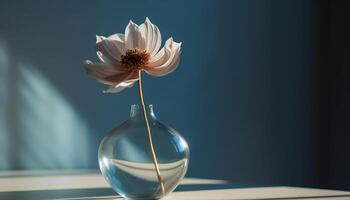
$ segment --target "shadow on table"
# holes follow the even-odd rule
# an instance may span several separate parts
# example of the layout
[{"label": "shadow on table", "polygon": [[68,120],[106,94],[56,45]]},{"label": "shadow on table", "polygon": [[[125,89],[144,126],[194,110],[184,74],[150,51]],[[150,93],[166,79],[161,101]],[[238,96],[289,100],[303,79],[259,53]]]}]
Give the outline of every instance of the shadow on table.
[{"label": "shadow on table", "polygon": [[[110,188],[92,188],[90,189],[76,189],[54,190],[28,191],[6,192],[0,192],[0,199],[13,200],[41,200],[45,199],[56,200],[120,200],[125,198],[118,195]],[[245,188],[260,187],[262,186],[245,185],[241,185],[233,184],[227,183],[229,184],[192,184],[180,185],[176,188],[175,192],[197,191],[206,190],[231,189],[236,188]],[[350,195],[332,195],[330,196],[314,196],[296,197],[274,198],[267,198],[270,200],[279,200],[302,199],[306,200],[311,199],[334,199],[339,198],[344,199],[350,198]],[[261,198],[247,199],[243,199],[244,200],[266,200],[266,198]],[[236,197],[232,199],[238,200]]]},{"label": "shadow on table", "polygon": [[[90,189],[75,189],[53,190],[26,191],[6,192],[0,192],[0,199],[13,200],[35,200],[46,199],[67,200],[71,200],[94,199],[102,200],[113,199],[124,199],[119,196],[110,188],[92,188]],[[175,191],[193,191],[206,190],[223,189],[238,188],[247,187],[242,185],[222,184],[188,184],[184,185],[179,185]]]}]

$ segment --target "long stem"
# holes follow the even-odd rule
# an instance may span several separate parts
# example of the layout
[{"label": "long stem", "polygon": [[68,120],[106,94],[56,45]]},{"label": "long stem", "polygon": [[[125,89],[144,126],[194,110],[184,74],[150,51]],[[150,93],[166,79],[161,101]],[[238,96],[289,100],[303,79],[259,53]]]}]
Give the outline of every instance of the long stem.
[{"label": "long stem", "polygon": [[148,138],[149,148],[154,166],[156,171],[156,173],[161,189],[162,193],[164,193],[164,187],[157,161],[157,160],[153,146],[152,137],[150,128],[148,120],[145,106],[143,97],[142,86],[141,75],[142,71],[140,70],[139,69],[139,74],[138,87],[140,103],[141,105],[145,123],[147,128],[147,132]]}]

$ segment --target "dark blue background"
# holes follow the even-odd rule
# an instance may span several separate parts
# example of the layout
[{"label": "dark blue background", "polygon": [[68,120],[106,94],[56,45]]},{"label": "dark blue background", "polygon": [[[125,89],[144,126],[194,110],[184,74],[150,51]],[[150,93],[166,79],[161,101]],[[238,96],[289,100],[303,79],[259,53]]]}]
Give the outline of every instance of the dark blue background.
[{"label": "dark blue background", "polygon": [[[97,150],[99,142],[107,131],[128,118],[130,104],[138,103],[136,87],[117,94],[101,94],[104,87],[86,76],[82,64],[85,59],[97,60],[95,49],[95,34],[107,36],[117,32],[123,32],[128,20],[132,19],[139,25],[147,16],[160,28],[164,41],[172,35],[176,41],[183,42],[181,63],[176,71],[167,76],[159,78],[146,76],[144,80],[145,102],[154,104],[158,117],[182,133],[190,145],[191,159],[188,176],[227,179],[237,183],[293,185],[350,189],[346,169],[349,164],[346,152],[350,149],[344,145],[338,153],[330,154],[327,134],[334,130],[329,126],[325,135],[322,124],[336,119],[321,116],[328,116],[330,111],[323,112],[324,102],[319,100],[330,94],[331,90],[324,93],[320,86],[328,86],[326,64],[323,60],[327,54],[329,35],[320,33],[330,30],[328,26],[330,10],[328,4],[315,1],[292,0],[280,1],[202,1],[161,1],[19,1],[0,1],[0,36],[2,55],[11,76],[0,77],[0,81],[7,92],[0,93],[0,97],[8,100],[1,103],[4,122],[2,132],[4,144],[0,164],[1,169],[84,168],[97,168]],[[45,99],[51,94],[39,91],[55,90],[55,94],[64,104],[55,111],[47,111],[40,117],[31,116],[31,110],[20,107],[22,99],[15,91],[23,76],[33,76],[25,72],[18,76],[22,68],[29,68],[45,80],[42,84],[51,84],[50,88],[37,88],[40,94],[35,103],[39,109],[49,108],[55,104],[55,100]],[[30,124],[39,126],[39,133],[27,134],[34,131],[30,128],[16,128],[24,119],[17,120],[20,112],[25,112],[31,119]],[[64,122],[65,115],[57,111],[63,110],[85,127],[76,131]],[[52,125],[46,130],[56,130],[54,139],[40,131],[40,124],[46,124],[47,118],[53,118]],[[30,157],[22,158],[23,154],[44,154],[33,161]],[[335,147],[343,138],[334,137],[333,142]],[[345,127],[339,129],[341,135],[350,129]],[[60,135],[60,131],[69,131],[69,136]],[[48,156],[57,160],[53,163],[44,158]],[[29,94],[25,102],[36,98]],[[53,127],[67,127],[59,131]],[[62,150],[66,148],[73,150],[68,153]],[[67,159],[75,153],[76,159]],[[50,143],[40,148],[40,143]],[[27,143],[27,137],[33,141]]]}]

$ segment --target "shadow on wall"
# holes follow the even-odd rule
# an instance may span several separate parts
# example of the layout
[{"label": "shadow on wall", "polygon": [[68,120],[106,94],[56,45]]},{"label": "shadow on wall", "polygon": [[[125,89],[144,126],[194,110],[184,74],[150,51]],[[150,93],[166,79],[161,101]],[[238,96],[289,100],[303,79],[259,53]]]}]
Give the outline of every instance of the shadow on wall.
[{"label": "shadow on wall", "polygon": [[89,155],[88,132],[90,130],[85,122],[73,108],[55,88],[35,67],[13,60],[6,49],[4,43],[0,39],[0,169],[34,169],[43,168],[47,169],[58,168],[64,168],[83,167],[87,166],[89,162]]}]

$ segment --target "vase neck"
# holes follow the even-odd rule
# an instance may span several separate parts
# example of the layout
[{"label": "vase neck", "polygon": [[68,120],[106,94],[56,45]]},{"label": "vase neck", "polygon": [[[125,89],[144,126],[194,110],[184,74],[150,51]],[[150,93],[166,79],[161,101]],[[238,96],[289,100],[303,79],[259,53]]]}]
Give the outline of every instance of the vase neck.
[{"label": "vase neck", "polygon": [[[132,104],[134,105],[131,105],[130,117],[134,117],[141,116],[143,115],[142,110],[142,109],[141,105],[136,104]],[[151,104],[145,106],[147,115],[153,118],[155,118],[155,115],[153,109],[153,105]]]}]

